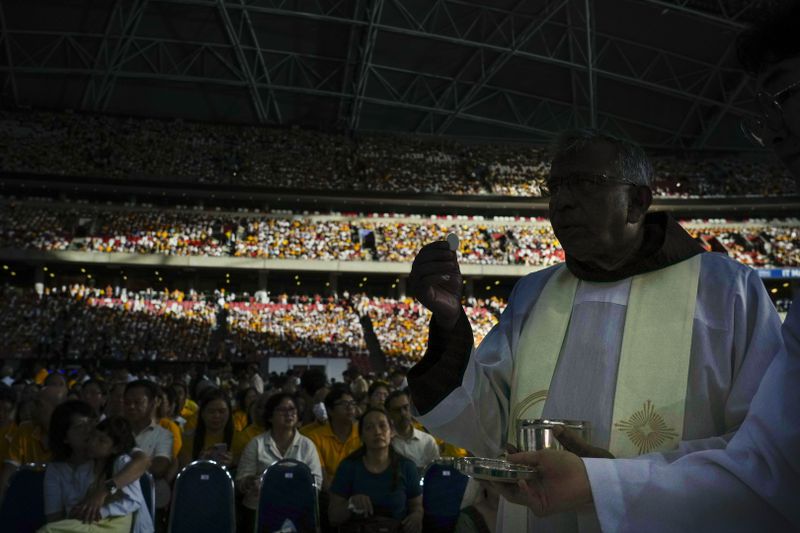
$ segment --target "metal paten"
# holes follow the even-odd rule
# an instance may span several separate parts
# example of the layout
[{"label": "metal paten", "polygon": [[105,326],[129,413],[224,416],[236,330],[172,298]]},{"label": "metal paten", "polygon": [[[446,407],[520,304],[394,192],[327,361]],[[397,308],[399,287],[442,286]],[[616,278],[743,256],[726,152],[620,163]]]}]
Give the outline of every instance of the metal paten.
[{"label": "metal paten", "polygon": [[575,432],[583,439],[588,442],[590,440],[589,423],[584,421],[557,419],[524,419],[518,421],[517,439],[518,445],[520,451],[534,451],[546,449],[553,449],[560,450],[564,449],[551,430],[557,426],[562,426]]},{"label": "metal paten", "polygon": [[519,464],[514,464],[502,459],[496,459],[473,457],[456,458],[455,465],[456,470],[470,477],[480,480],[499,482],[515,483],[520,480],[527,480],[536,478],[537,472],[535,468]]}]

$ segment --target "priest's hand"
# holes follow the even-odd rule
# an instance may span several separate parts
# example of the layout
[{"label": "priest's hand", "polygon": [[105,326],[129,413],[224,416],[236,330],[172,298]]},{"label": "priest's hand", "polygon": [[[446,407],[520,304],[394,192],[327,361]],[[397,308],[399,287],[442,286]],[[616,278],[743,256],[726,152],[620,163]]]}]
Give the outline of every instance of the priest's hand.
[{"label": "priest's hand", "polygon": [[519,481],[516,485],[496,482],[490,484],[510,502],[529,507],[537,517],[574,510],[592,502],[591,488],[583,461],[576,455],[570,452],[559,450],[543,450],[535,452],[524,452],[507,456],[507,461],[537,468],[538,478],[527,481]]},{"label": "priest's hand", "polygon": [[451,250],[447,241],[437,241],[426,245],[419,251],[414,260],[409,278],[409,286],[411,292],[421,304],[432,312],[436,323],[442,330],[449,331],[453,329],[462,311],[461,303],[462,287],[463,282],[458,263],[456,252]]},{"label": "priest's hand", "polygon": [[568,428],[561,426],[556,426],[551,430],[560,443],[567,451],[571,452],[580,457],[597,458],[606,458],[611,459],[615,458],[611,452],[602,448],[593,446],[586,441],[576,432]]}]

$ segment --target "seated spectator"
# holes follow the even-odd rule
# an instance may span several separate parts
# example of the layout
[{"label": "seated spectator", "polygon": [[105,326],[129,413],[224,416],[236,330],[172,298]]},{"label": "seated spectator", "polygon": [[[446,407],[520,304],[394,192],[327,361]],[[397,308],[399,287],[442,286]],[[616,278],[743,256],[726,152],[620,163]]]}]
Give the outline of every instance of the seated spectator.
[{"label": "seated spectator", "polygon": [[231,408],[227,393],[219,389],[213,388],[203,392],[199,407],[197,428],[191,436],[184,435],[183,446],[179,457],[179,461],[182,468],[194,461],[201,459],[213,460],[229,468],[235,467],[238,462],[243,447],[242,438],[234,429],[231,414]]},{"label": "seated spectator", "polygon": [[287,458],[295,459],[308,465],[313,475],[318,487],[322,487],[322,470],[318,452],[312,441],[297,432],[298,418],[298,410],[293,396],[286,393],[279,393],[270,397],[265,406],[263,424],[267,431],[259,435],[249,442],[243,451],[236,474],[236,486],[244,496],[243,504],[246,509],[246,514],[244,531],[252,531],[254,527],[255,515],[258,505],[258,498],[261,476],[268,467],[275,462]]},{"label": "seated spectator", "polygon": [[12,388],[4,385],[0,385],[0,469],[8,458],[8,450],[11,438],[18,427],[15,421],[15,414],[17,403],[17,397]]},{"label": "seated spectator", "polygon": [[237,408],[233,414],[234,428],[236,432],[243,431],[252,421],[248,415],[250,407],[258,398],[260,394],[254,387],[248,387],[238,392],[236,398]]},{"label": "seated spectator", "polygon": [[66,388],[55,388],[45,387],[38,392],[33,409],[33,417],[31,421],[22,423],[13,434],[8,447],[7,458],[0,472],[0,503],[2,502],[9,480],[18,467],[23,464],[32,463],[48,463],[51,459],[51,450],[48,444],[48,436],[53,413],[57,406],[63,402],[66,392]]},{"label": "seated spectator", "polygon": [[351,521],[375,521],[377,517],[401,525],[404,532],[421,532],[423,514],[422,492],[416,467],[412,461],[398,454],[391,447],[392,424],[383,408],[369,408],[359,421],[359,433],[364,445],[340,463],[330,490],[329,518],[331,525],[344,525]]},{"label": "seated spectator", "polygon": [[414,427],[411,412],[411,406],[409,394],[404,390],[396,390],[390,394],[386,401],[386,409],[392,422],[395,432],[392,441],[392,447],[399,454],[413,461],[421,474],[432,461],[440,457],[439,447],[432,436]]},{"label": "seated spectator", "polygon": [[107,394],[104,384],[96,380],[90,379],[83,384],[80,390],[80,399],[89,404],[94,409],[96,418],[100,421],[106,418],[106,414],[104,412]]},{"label": "seated spectator", "polygon": [[328,423],[309,432],[308,437],[315,445],[319,454],[323,475],[323,490],[328,490],[341,461],[351,453],[361,446],[357,425],[355,421],[357,403],[344,385],[333,386],[324,401],[328,417]]},{"label": "seated spectator", "polygon": [[176,463],[182,448],[182,431],[179,425],[173,419],[177,407],[175,403],[175,393],[170,387],[159,387],[158,404],[156,410],[156,417],[160,426],[169,431],[173,437],[173,453],[172,458],[174,463]]},{"label": "seated spectator", "polygon": [[370,386],[368,390],[368,407],[378,407],[383,408],[387,399],[390,394],[390,389],[388,383],[381,381],[374,381]]},{"label": "seated spectator", "polygon": [[44,485],[44,506],[48,524],[40,529],[38,533],[66,533],[96,531],[150,533],[155,530],[138,481],[146,469],[147,461],[131,459],[134,442],[130,426],[125,419],[117,417],[103,421],[95,429],[92,408],[82,401],[67,401],[56,409],[51,427],[50,440],[54,460],[47,466]]},{"label": "seated spectator", "polygon": [[173,470],[173,438],[170,432],[159,425],[156,416],[158,386],[151,381],[139,379],[126,384],[124,396],[125,417],[130,425],[136,442],[136,447],[143,451],[150,460],[149,472],[153,475],[156,485],[156,508],[161,509],[166,507],[169,501],[171,491],[167,482]]}]

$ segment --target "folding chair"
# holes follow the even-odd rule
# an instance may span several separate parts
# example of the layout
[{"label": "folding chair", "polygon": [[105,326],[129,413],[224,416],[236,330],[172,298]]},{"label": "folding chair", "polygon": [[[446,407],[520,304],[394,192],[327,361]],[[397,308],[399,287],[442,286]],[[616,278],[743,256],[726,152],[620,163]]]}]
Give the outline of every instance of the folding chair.
[{"label": "folding chair", "polygon": [[33,533],[46,523],[44,508],[44,480],[46,465],[30,463],[20,467],[11,477],[0,512],[0,528],[4,531],[19,533]]},{"label": "folding chair", "polygon": [[153,476],[150,472],[146,472],[140,477],[139,481],[141,489],[147,508],[152,520],[155,522],[156,518],[155,517],[156,508],[155,501],[155,484]]},{"label": "folding chair", "polygon": [[226,468],[215,461],[207,460],[198,460],[184,467],[178,475],[174,486],[168,531],[172,533],[235,533],[235,502],[233,478]]},{"label": "folding chair", "polygon": [[284,459],[274,463],[262,474],[256,522],[256,533],[269,533],[280,530],[287,519],[291,521],[298,532],[310,532],[319,531],[318,488],[308,465],[293,459]]},{"label": "folding chair", "polygon": [[454,530],[460,510],[461,503],[468,481],[468,477],[455,470],[452,459],[443,458],[432,462],[428,467],[423,478],[423,507],[424,511],[423,526],[423,532],[445,532]]}]

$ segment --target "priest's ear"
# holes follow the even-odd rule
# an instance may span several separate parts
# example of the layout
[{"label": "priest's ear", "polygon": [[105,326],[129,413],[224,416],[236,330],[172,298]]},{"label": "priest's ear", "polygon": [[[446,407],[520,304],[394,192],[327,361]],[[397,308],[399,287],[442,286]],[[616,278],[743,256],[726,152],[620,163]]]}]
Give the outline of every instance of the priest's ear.
[{"label": "priest's ear", "polygon": [[629,192],[629,197],[627,223],[636,224],[642,222],[652,202],[652,192],[650,188],[646,186],[631,186]]}]

